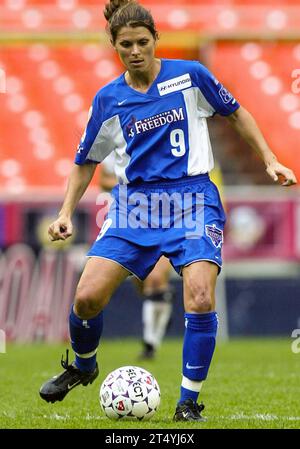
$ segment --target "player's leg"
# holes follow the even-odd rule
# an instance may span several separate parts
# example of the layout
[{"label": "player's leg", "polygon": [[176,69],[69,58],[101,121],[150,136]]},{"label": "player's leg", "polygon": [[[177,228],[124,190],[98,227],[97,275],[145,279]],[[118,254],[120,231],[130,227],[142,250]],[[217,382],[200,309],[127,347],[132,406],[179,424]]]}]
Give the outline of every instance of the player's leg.
[{"label": "player's leg", "polygon": [[174,418],[176,420],[196,420],[198,421],[203,419],[200,414],[202,406],[197,405],[198,396],[203,382],[206,378],[215,348],[217,328],[218,324],[217,317],[215,310],[215,288],[218,271],[218,266],[213,263],[205,261],[199,261],[191,264],[183,268],[184,297],[185,319],[185,331],[183,347],[183,374],[180,397]]},{"label": "player's leg", "polygon": [[142,285],[142,293],[144,298],[142,311],[143,333],[143,350],[140,355],[140,359],[146,359],[153,358],[156,350],[159,346],[166,332],[170,319],[172,311],[172,302],[174,298],[174,291],[169,282],[171,266],[169,260],[162,256],[153,270],[145,280]]},{"label": "player's leg", "polygon": [[74,304],[70,311],[69,323],[71,342],[76,357],[75,362],[76,367],[83,371],[94,371],[96,364],[96,354],[102,332],[103,324],[103,310],[109,301],[114,292],[129,274],[127,270],[114,261],[92,256],[88,261],[80,279],[75,294]]},{"label": "player's leg", "polygon": [[87,262],[81,277],[76,291],[74,303],[71,308],[69,319],[69,324],[71,343],[73,349],[75,353],[75,362],[69,365],[68,360],[68,350],[66,362],[62,360],[62,365],[65,370],[62,374],[51,379],[44,384],[40,390],[40,396],[48,402],[54,402],[58,400],[62,400],[71,389],[81,384],[86,385],[93,382],[99,373],[98,366],[96,360],[96,354],[102,332],[103,324],[103,316],[102,311],[121,282],[129,275],[129,271],[120,265],[113,261],[98,257],[91,257]]},{"label": "player's leg", "polygon": [[[185,321],[186,327],[183,348],[183,377],[180,396],[175,414],[174,419],[184,421],[202,421],[201,411],[196,401],[203,381],[207,375],[215,346],[217,326],[217,317],[214,306],[215,300],[215,287],[217,275],[222,266],[222,257],[223,231],[226,219],[217,188],[209,179],[208,175],[199,175],[190,180],[186,180],[184,190],[188,184],[190,201],[182,201],[182,209],[179,209],[179,217],[184,216],[183,221],[179,220],[179,226],[168,229],[168,241],[162,243],[161,251],[167,255],[176,271],[183,276],[184,288]],[[185,192],[178,184],[175,188],[178,193],[184,196]]]},{"label": "player's leg", "polygon": [[154,357],[154,339],[155,317],[155,304],[151,301],[148,300],[143,297],[142,312],[142,323],[143,329],[142,350],[138,357],[140,359],[138,360],[151,359]]}]

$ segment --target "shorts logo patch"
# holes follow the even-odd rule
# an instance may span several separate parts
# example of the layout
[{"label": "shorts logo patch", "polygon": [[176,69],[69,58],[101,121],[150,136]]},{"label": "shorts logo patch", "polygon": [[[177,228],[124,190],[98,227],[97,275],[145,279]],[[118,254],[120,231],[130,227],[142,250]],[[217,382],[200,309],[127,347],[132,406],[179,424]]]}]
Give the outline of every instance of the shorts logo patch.
[{"label": "shorts logo patch", "polygon": [[211,225],[205,225],[205,231],[207,236],[209,237],[216,248],[221,248],[221,246],[223,242],[223,232],[221,229],[217,228],[215,224]]}]

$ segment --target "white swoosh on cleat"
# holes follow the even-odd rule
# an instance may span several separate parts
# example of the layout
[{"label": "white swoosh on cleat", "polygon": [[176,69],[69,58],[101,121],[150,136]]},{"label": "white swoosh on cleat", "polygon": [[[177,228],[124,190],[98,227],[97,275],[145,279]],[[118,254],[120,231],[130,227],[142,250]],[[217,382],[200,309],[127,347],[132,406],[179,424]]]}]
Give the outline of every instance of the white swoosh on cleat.
[{"label": "white swoosh on cleat", "polygon": [[70,390],[82,382],[80,380],[71,385],[68,384],[67,388],[69,389],[67,390]]}]

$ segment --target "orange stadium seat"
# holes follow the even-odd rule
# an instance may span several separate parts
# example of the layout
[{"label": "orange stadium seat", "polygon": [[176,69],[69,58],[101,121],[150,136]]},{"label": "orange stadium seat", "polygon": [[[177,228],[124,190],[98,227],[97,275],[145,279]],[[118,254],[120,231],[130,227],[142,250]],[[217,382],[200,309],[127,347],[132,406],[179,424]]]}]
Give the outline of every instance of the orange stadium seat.
[{"label": "orange stadium seat", "polygon": [[[271,44],[253,43],[244,44],[236,43],[219,43],[214,46],[210,56],[210,66],[215,75],[228,87],[237,98],[255,117],[271,147],[283,163],[293,168],[300,180],[300,161],[298,155],[298,147],[300,124],[300,96],[292,92],[292,86],[291,69],[300,61],[300,49],[299,44],[280,44],[270,49]],[[282,66],[288,61],[288,68]]]},{"label": "orange stadium seat", "polygon": [[[74,157],[74,153],[84,128],[90,103],[96,91],[104,84],[119,74],[122,69],[113,49],[101,47],[94,44],[17,44],[3,43],[0,49],[0,68],[5,70],[7,81],[7,94],[0,94],[0,121],[1,125],[0,140],[1,161],[0,166],[0,181],[3,188],[18,192],[30,187],[60,187],[64,185]],[[295,30],[300,30],[300,9],[296,7],[300,0],[254,0],[171,0],[167,5],[158,0],[143,0],[142,4],[152,9],[160,31],[193,30],[199,35],[218,37],[216,43],[210,47],[209,66],[215,74],[254,115],[272,147],[284,163],[293,167],[300,179],[300,163],[296,156],[300,122],[300,98],[291,89],[292,71],[300,65],[300,44],[292,43],[261,42],[239,43],[222,42],[222,34],[241,31],[249,32]],[[105,22],[101,12],[106,0],[0,0],[0,31],[6,42],[10,32],[33,33],[79,32],[104,30]],[[195,48],[176,48],[175,44],[172,50],[160,49],[159,55],[176,58],[196,59]]]},{"label": "orange stadium seat", "polygon": [[[165,4],[158,0],[148,0],[141,2],[152,11],[160,31],[171,30],[193,30],[198,32],[209,31],[216,34],[255,30],[260,32],[285,30],[298,32],[300,26],[300,11],[298,5],[298,0],[282,1],[271,1],[260,2],[220,0],[211,1],[185,0],[172,0]],[[80,0],[54,0],[50,1],[26,0],[0,0],[0,28],[4,31],[52,31],[64,30],[73,31],[77,30],[95,32],[104,29],[106,23],[102,13],[105,0],[96,1]]]},{"label": "orange stadium seat", "polygon": [[[300,1],[296,0],[172,0],[172,4],[183,5],[191,5],[208,4],[206,5],[216,4],[224,6],[235,6],[244,5],[248,6],[255,5],[298,5]],[[69,7],[80,5],[102,5],[108,2],[110,0],[0,0],[0,5],[8,5],[6,6],[15,5],[62,5],[65,7]],[[161,4],[161,0],[140,0],[140,3],[144,5],[150,6],[154,4]]]},{"label": "orange stadium seat", "polygon": [[[7,80],[7,93],[1,97],[0,120],[1,125],[0,142],[0,150],[2,154],[0,168],[0,185],[11,192],[20,192],[31,187],[62,187],[71,168],[77,147],[85,126],[88,112],[93,96],[107,82],[120,74],[123,69],[114,50],[93,44],[47,46],[42,44],[33,45],[7,46],[0,47],[0,67],[5,69]],[[187,52],[183,50],[173,50],[167,57],[183,58]],[[160,50],[159,55],[164,57],[164,50]]]},{"label": "orange stadium seat", "polygon": [[84,129],[90,104],[95,93],[106,82],[122,72],[113,50],[105,49],[89,44],[72,47],[51,47],[40,45],[13,47],[8,46],[0,48],[0,66],[5,68],[7,79],[7,93],[1,98],[0,119],[1,124],[0,143],[2,158],[0,181],[2,186],[17,191],[29,186],[59,186],[63,185],[75,155],[76,148]]}]

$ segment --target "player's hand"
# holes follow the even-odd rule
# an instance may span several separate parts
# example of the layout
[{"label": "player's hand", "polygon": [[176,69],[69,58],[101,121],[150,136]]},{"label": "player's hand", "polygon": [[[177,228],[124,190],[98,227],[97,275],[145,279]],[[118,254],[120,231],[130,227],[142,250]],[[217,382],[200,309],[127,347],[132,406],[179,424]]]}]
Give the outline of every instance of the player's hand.
[{"label": "player's hand", "polygon": [[275,182],[279,180],[282,186],[289,186],[293,185],[297,183],[297,180],[295,175],[293,171],[276,161],[273,162],[267,166],[266,170],[268,174]]},{"label": "player's hand", "polygon": [[72,235],[73,231],[73,226],[71,220],[67,218],[63,217],[60,217],[56,220],[49,226],[48,230],[48,234],[51,241],[61,240],[65,240]]}]

